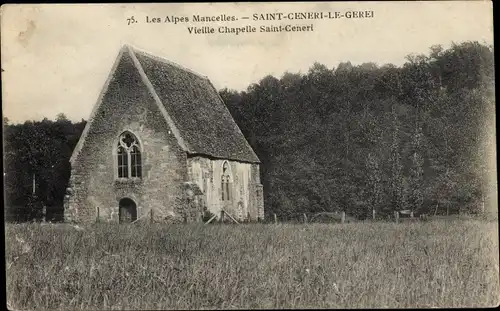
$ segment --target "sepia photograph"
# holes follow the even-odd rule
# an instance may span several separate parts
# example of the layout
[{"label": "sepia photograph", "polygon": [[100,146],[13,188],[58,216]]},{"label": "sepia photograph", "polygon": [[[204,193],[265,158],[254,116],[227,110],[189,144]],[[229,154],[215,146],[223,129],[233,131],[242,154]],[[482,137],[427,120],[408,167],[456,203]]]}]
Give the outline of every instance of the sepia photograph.
[{"label": "sepia photograph", "polygon": [[268,309],[479,308],[500,306],[500,291],[493,10],[491,1],[333,1],[329,2],[279,2],[96,4],[5,4],[0,7],[5,268],[6,307],[10,310],[135,310]]}]

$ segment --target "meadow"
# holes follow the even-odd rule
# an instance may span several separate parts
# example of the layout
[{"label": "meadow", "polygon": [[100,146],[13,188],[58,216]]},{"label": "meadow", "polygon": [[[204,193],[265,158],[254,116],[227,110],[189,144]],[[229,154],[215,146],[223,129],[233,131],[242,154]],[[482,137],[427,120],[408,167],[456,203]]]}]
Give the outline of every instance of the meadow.
[{"label": "meadow", "polygon": [[99,224],[77,227],[61,224],[5,224],[7,301],[10,310],[57,309],[229,309],[252,308],[340,308],[487,307],[498,306],[500,299],[498,244],[498,223],[475,220],[456,220],[407,223],[286,224],[206,225],[202,224],[182,225],[141,224],[123,225]]}]

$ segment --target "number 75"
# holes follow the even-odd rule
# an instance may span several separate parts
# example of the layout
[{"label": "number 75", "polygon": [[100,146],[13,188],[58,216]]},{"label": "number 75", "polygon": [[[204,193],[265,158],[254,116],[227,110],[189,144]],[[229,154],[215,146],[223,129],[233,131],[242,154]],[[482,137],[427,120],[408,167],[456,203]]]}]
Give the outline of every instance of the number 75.
[{"label": "number 75", "polygon": [[136,21],[134,17],[134,16],[129,17],[131,18],[127,18],[128,25],[135,23],[136,23]]}]

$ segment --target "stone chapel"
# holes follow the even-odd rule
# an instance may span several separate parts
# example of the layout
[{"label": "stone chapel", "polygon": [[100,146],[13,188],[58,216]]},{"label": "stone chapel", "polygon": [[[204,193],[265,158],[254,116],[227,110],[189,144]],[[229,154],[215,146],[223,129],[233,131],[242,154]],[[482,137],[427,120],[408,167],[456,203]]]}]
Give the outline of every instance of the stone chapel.
[{"label": "stone chapel", "polygon": [[208,78],[174,63],[125,45],[121,49],[70,159],[71,175],[64,204],[65,221],[86,223],[98,221],[105,222],[131,222],[152,218],[157,221],[167,220],[179,222],[201,221],[202,216],[208,211],[220,218],[221,210],[238,220],[256,220],[264,218],[263,189],[260,181],[259,160],[241,132],[215,88]]}]

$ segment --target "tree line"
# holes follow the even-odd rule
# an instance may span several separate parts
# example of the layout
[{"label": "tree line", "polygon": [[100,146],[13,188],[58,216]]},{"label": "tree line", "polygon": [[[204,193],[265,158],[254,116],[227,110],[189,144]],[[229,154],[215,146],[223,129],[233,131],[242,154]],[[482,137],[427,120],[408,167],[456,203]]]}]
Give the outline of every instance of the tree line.
[{"label": "tree line", "polygon": [[[275,213],[282,219],[292,219],[296,214],[341,211],[359,218],[370,216],[374,208],[381,216],[397,210],[411,210],[418,213],[433,212],[444,213],[477,212],[490,194],[495,191],[487,181],[491,169],[486,164],[495,143],[494,121],[495,112],[493,47],[476,42],[463,42],[444,49],[440,46],[431,47],[428,55],[410,55],[403,66],[368,64],[355,65],[343,61],[335,69],[316,63],[305,73],[285,73],[280,79],[269,75],[240,92],[223,88],[220,94],[238,125],[262,162],[261,169],[266,213]],[[86,123],[85,119],[73,124],[61,113],[55,120],[27,121],[22,124],[10,124],[4,117],[4,181],[7,206],[15,219],[24,220],[36,218],[37,212],[44,204],[55,215],[61,215],[62,204],[70,174],[69,159]]]},{"label": "tree line", "polygon": [[316,62],[305,74],[285,73],[280,79],[269,75],[242,92],[224,89],[221,94],[236,121],[261,160],[266,209],[286,219],[302,213],[343,211],[360,218],[371,216],[373,208],[382,215],[408,209],[417,213],[439,213],[478,212],[492,189],[486,178],[492,174],[486,164],[495,141],[494,122],[494,60],[493,47],[474,42],[465,42],[446,49],[433,45],[427,55],[409,55],[402,66],[367,63],[355,66],[348,62],[341,63],[334,69]]}]

